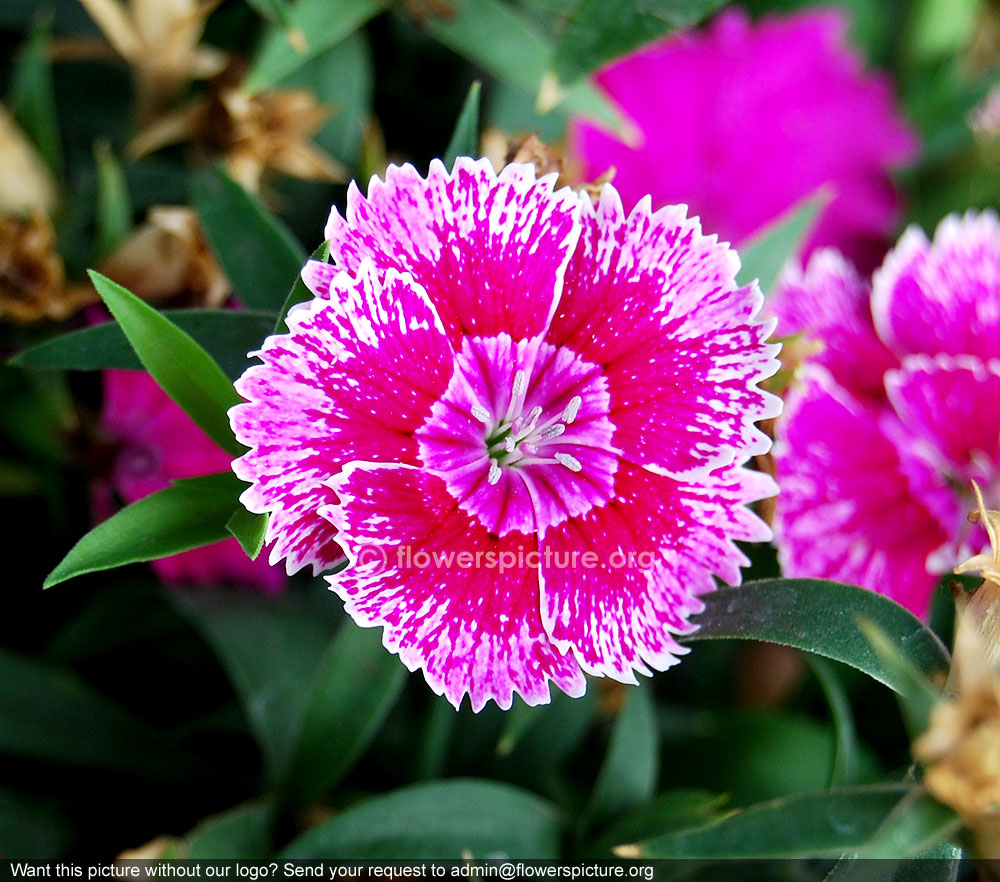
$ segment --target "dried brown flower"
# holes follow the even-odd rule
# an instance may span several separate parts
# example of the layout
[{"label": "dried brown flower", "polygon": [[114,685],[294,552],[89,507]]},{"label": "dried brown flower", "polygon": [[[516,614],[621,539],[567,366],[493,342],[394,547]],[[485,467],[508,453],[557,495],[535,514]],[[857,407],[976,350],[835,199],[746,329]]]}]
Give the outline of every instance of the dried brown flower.
[{"label": "dried brown flower", "polygon": [[192,208],[181,206],[155,206],[149,210],[146,222],[134,230],[132,234],[101,263],[100,271],[148,301],[181,300],[184,306],[219,307],[228,299],[233,287],[211,252],[200,227],[197,214]]},{"label": "dried brown flower", "polygon": [[34,211],[51,212],[57,200],[55,183],[50,172],[37,152],[7,111],[0,104],[0,214],[21,215]]},{"label": "dried brown flower", "polygon": [[31,323],[42,319],[63,320],[84,305],[97,299],[96,293],[84,286],[66,286],[63,263],[56,251],[53,230],[46,216],[36,211],[26,220],[8,216],[0,216],[0,320],[12,320],[19,323]]}]

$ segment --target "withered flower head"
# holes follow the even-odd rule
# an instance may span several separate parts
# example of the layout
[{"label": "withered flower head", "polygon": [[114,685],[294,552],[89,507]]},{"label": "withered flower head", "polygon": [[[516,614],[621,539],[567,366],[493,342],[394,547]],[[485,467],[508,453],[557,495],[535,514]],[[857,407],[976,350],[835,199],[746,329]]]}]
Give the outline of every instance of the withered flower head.
[{"label": "withered flower head", "polygon": [[199,45],[207,19],[219,0],[128,0],[127,5],[118,0],[80,0],[115,51],[129,63],[135,74],[138,94],[140,119],[148,120],[170,104],[190,81],[212,77],[225,68],[227,61],[225,53],[212,47]]},{"label": "withered flower head", "polygon": [[146,222],[134,230],[130,237],[104,260],[100,268],[103,273],[150,302],[182,299],[186,306],[217,307],[223,304],[231,292],[231,284],[212,254],[201,230],[196,212],[186,206],[155,206],[149,210]]},{"label": "withered flower head", "polygon": [[84,286],[66,286],[63,262],[54,249],[54,234],[48,219],[37,211],[27,220],[6,216],[0,217],[0,320],[11,320],[21,323],[29,323],[42,319],[63,320],[84,305],[96,301],[96,294]]},{"label": "withered flower head", "polygon": [[248,190],[258,193],[264,170],[270,170],[307,180],[340,181],[346,180],[346,171],[342,165],[309,141],[329,116],[329,110],[318,103],[308,90],[275,90],[249,96],[236,82],[231,69],[214,80],[208,95],[173,113],[161,117],[137,135],[129,146],[129,152],[135,159],[171,144],[189,141],[207,158],[223,157],[230,174]]},{"label": "withered flower head", "polygon": [[1000,858],[1000,640],[997,635],[1000,623],[1000,512],[986,510],[978,485],[974,485],[978,503],[978,515],[986,528],[992,551],[976,556],[955,568],[957,573],[978,572],[984,576],[984,583],[968,597],[959,596],[952,670],[944,698],[933,708],[929,729],[913,744],[914,756],[925,765],[924,782],[929,792],[960,815],[973,835],[977,857]]}]

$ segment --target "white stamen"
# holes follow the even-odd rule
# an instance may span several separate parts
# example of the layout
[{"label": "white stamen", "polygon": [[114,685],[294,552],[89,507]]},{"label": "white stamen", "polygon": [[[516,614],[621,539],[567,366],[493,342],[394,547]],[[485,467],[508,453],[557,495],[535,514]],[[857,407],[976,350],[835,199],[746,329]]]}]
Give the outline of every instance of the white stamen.
[{"label": "white stamen", "polygon": [[515,373],[513,381],[512,394],[512,398],[516,398],[524,393],[526,386],[526,376],[524,370],[519,369]]},{"label": "white stamen", "polygon": [[512,437],[508,436],[504,442],[504,446],[505,450],[509,453],[513,453],[516,447],[516,443]]},{"label": "white stamen", "polygon": [[498,463],[494,460],[492,460],[490,470],[488,476],[488,482],[491,486],[497,484],[500,479],[502,472]]},{"label": "white stamen", "polygon": [[471,412],[473,417],[484,424],[489,424],[491,420],[491,414],[484,406],[476,402],[472,407]]},{"label": "white stamen", "polygon": [[566,427],[563,423],[557,423],[540,432],[538,437],[542,440],[548,440],[559,436],[565,431]]},{"label": "white stamen", "polygon": [[562,414],[561,418],[564,423],[572,423],[577,416],[582,402],[581,396],[574,396],[567,405]]},{"label": "white stamen", "polygon": [[554,454],[554,457],[557,462],[575,472],[579,472],[583,469],[581,463],[574,457],[568,454],[561,452]]},{"label": "white stamen", "polygon": [[523,424],[524,428],[533,428],[538,419],[542,413],[542,406],[534,406],[524,419],[524,423]]}]

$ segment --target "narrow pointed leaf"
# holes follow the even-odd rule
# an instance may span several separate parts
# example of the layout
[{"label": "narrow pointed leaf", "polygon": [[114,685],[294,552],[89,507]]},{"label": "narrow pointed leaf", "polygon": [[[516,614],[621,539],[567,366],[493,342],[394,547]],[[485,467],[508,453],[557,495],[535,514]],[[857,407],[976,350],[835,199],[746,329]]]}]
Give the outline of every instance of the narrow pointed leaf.
[{"label": "narrow pointed leaf", "polygon": [[859,587],[819,579],[767,579],[748,583],[739,588],[724,588],[703,597],[707,609],[693,618],[700,630],[681,639],[687,643],[712,639],[749,639],[791,646],[842,662],[858,669],[900,694],[908,687],[879,657],[862,632],[860,621],[873,621],[900,650],[903,657],[925,676],[932,677],[947,672],[950,662],[947,651],[933,632],[903,607],[882,595]]},{"label": "narrow pointed leaf", "polygon": [[47,25],[39,24],[34,27],[14,69],[11,87],[11,97],[15,118],[35,145],[51,171],[57,175],[62,171],[63,157],[52,72],[49,60],[51,37]]},{"label": "narrow pointed leaf", "polygon": [[207,592],[173,597],[174,601],[195,626],[215,653],[233,685],[264,758],[266,777],[272,785],[282,779],[299,732],[302,718],[310,697],[307,685],[315,681],[332,633],[336,630],[337,611],[328,594],[322,591],[317,595],[306,597],[284,596],[279,598]]},{"label": "narrow pointed leaf", "polygon": [[916,858],[923,855],[957,832],[962,825],[962,821],[954,811],[938,802],[925,791],[915,790],[902,800],[860,852],[861,856],[874,859],[895,858]]},{"label": "narrow pointed leaf", "polygon": [[799,794],[755,805],[735,812],[707,826],[678,832],[617,848],[616,853],[623,857],[644,858],[729,859],[832,857],[860,850],[875,834],[893,809],[908,792],[908,786],[892,784]]},{"label": "narrow pointed leaf", "polygon": [[554,73],[561,83],[568,84],[641,46],[664,36],[675,30],[696,24],[723,5],[726,0],[654,0],[640,4],[616,4],[601,0],[579,0],[567,14],[567,20],[556,45],[553,66]]},{"label": "narrow pointed leaf", "polygon": [[253,60],[243,88],[252,95],[275,85],[307,61],[344,39],[384,9],[388,0],[299,0],[290,9],[284,21],[271,27],[266,34]]},{"label": "narrow pointed leaf", "polygon": [[268,518],[267,514],[255,514],[246,510],[242,505],[238,505],[225,524],[226,530],[237,539],[250,559],[255,559],[259,556],[264,544]]},{"label": "narrow pointed leaf", "polygon": [[187,835],[179,857],[190,860],[262,860],[270,855],[274,812],[273,806],[267,802],[256,802],[242,805],[205,819]]},{"label": "narrow pointed leaf", "polygon": [[479,153],[479,127],[481,84],[478,80],[471,85],[458,118],[451,138],[443,156],[443,160],[446,168],[452,168],[457,157],[462,156],[478,157]]},{"label": "narrow pointed leaf", "polygon": [[595,822],[630,811],[650,800],[656,790],[659,767],[659,736],[652,702],[646,691],[640,687],[629,690],[625,705],[614,726],[607,753],[595,784],[587,814],[588,820]]},{"label": "narrow pointed leaf", "polygon": [[250,308],[275,311],[281,308],[287,292],[306,260],[306,254],[288,228],[256,199],[221,169],[216,168],[196,178],[194,198],[205,233],[214,255],[233,284],[236,295]]},{"label": "narrow pointed leaf", "polygon": [[[247,353],[258,349],[262,341],[273,329],[276,315],[271,312],[200,309],[164,310],[162,316],[186,333],[213,358],[228,377],[235,378],[242,374],[249,364]],[[23,368],[68,370],[143,369],[143,365],[118,323],[110,322],[64,334],[45,341],[21,352],[10,363]]]},{"label": "narrow pointed leaf", "polygon": [[289,801],[305,805],[319,798],[350,770],[380,726],[397,698],[406,678],[406,669],[395,656],[385,651],[378,630],[360,628],[347,621],[331,643],[309,694],[284,785]]},{"label": "narrow pointed leaf", "polygon": [[225,526],[238,503],[238,495],[246,486],[230,472],[176,481],[169,487],[141,499],[123,509],[82,537],[45,580],[44,587],[49,588],[71,578],[132,563],[152,560],[220,541],[230,536]]},{"label": "narrow pointed leaf", "polygon": [[461,779],[413,785],[357,804],[305,833],[282,852],[280,858],[321,858],[329,860],[454,859],[480,858],[499,853],[526,859],[553,859],[559,855],[560,818],[554,807],[531,793],[497,782]]},{"label": "narrow pointed leaf", "polygon": [[739,249],[741,268],[737,277],[739,283],[745,285],[757,279],[765,297],[770,294],[785,262],[796,253],[810,232],[820,212],[829,200],[829,194],[823,189],[795,206],[752,238]]},{"label": "narrow pointed leaf", "polygon": [[132,206],[127,184],[122,168],[112,153],[108,142],[97,142],[94,151],[98,177],[97,208],[97,242],[96,249],[99,257],[104,257],[125,240],[132,227]]},{"label": "narrow pointed leaf", "polygon": [[[302,280],[300,271],[288,293],[279,314],[279,317],[273,329],[273,333],[287,333],[287,328],[285,320],[291,308],[298,304],[311,300],[314,296]],[[309,259],[321,262],[328,262],[330,250],[328,241],[324,241],[311,255]]]},{"label": "narrow pointed leaf", "polygon": [[92,270],[90,276],[97,290],[119,324],[143,365],[166,393],[222,448],[237,457],[244,451],[234,437],[228,421],[228,409],[242,400],[216,362],[186,333],[161,314],[123,287]]},{"label": "narrow pointed leaf", "polygon": [[806,660],[819,682],[830,708],[835,739],[834,752],[831,763],[829,783],[831,787],[850,786],[856,782],[859,762],[857,734],[853,716],[847,694],[835,670],[825,659],[815,655],[808,655]]}]

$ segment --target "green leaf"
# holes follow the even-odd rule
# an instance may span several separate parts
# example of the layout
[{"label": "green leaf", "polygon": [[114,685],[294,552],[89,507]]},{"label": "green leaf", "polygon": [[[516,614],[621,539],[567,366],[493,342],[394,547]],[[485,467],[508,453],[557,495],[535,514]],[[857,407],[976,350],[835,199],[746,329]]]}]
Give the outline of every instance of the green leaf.
[{"label": "green leaf", "polygon": [[287,29],[292,26],[289,16],[289,8],[284,0],[245,0],[251,8],[252,8],[268,21],[279,25],[283,28]]},{"label": "green leaf", "polygon": [[289,595],[277,598],[208,592],[175,596],[173,600],[195,626],[215,653],[231,681],[264,757],[267,780],[273,784],[282,779],[300,730],[301,721],[311,696],[307,685],[315,681],[338,617],[337,602],[328,592],[323,591],[312,597]]},{"label": "green leaf", "polygon": [[337,783],[351,769],[381,725],[397,698],[406,679],[406,670],[396,655],[389,653],[382,644],[380,629],[358,628],[353,622],[345,622],[327,650],[325,658],[309,692],[295,746],[283,785],[289,801],[298,804],[307,804],[317,799]]},{"label": "green leaf", "polygon": [[542,94],[552,50],[548,39],[533,22],[508,5],[497,0],[449,0],[456,13],[448,18],[431,18],[426,23],[426,29],[432,36],[469,61],[498,78],[533,96],[538,95],[547,110],[558,104],[566,110],[588,117],[618,132],[624,131],[624,123],[617,110],[587,82],[581,81],[569,87],[565,92]]},{"label": "green leaf", "polygon": [[232,282],[237,295],[250,308],[274,311],[280,308],[289,286],[299,273],[306,259],[306,254],[292,234],[282,222],[271,214],[249,193],[219,167],[199,176],[195,182],[194,199],[205,233],[215,257]]},{"label": "green leaf", "polygon": [[94,148],[98,177],[97,206],[96,218],[97,226],[97,237],[96,252],[99,258],[103,258],[125,240],[133,226],[133,214],[131,200],[123,171],[113,154],[107,141],[98,141]]},{"label": "green leaf", "polygon": [[53,173],[57,175],[62,171],[63,158],[53,80],[49,57],[51,38],[48,26],[40,22],[32,28],[28,41],[19,57],[13,73],[11,85],[11,99],[14,116],[37,148],[40,154]]},{"label": "green leaf", "polygon": [[606,0],[578,0],[568,14],[566,23],[557,42],[553,62],[553,71],[559,82],[566,84],[574,81],[612,60],[627,54],[636,48],[666,35],[676,29],[694,25],[722,6],[727,0],[648,0],[642,3],[609,4]]},{"label": "green leaf", "polygon": [[659,735],[651,699],[642,686],[629,689],[625,706],[616,721],[605,758],[599,773],[585,814],[588,821],[599,821],[631,811],[651,799],[656,790],[659,767]]},{"label": "green leaf", "polygon": [[862,618],[860,625],[865,637],[881,662],[892,674],[899,686],[896,690],[906,726],[911,738],[915,738],[928,729],[932,710],[941,698],[940,691],[934,685],[880,626],[872,621]]},{"label": "green leaf", "polygon": [[877,859],[892,858],[918,858],[957,832],[962,825],[962,821],[954,811],[938,802],[924,790],[913,790],[898,804],[875,834],[859,852],[862,857]]},{"label": "green leaf", "polygon": [[233,435],[228,421],[228,409],[242,401],[230,381],[211,357],[186,333],[161,314],[120,285],[94,271],[90,271],[90,276],[98,292],[121,327],[143,365],[166,393],[222,448],[237,457],[244,451]]},{"label": "green leaf", "polygon": [[237,497],[245,485],[230,472],[175,481],[170,487],[143,498],[128,506],[97,526],[79,540],[45,580],[44,587],[48,588],[80,575],[160,558],[219,541],[228,537],[226,524],[238,504]]},{"label": "green leaf", "polygon": [[[299,274],[286,297],[273,330],[275,334],[286,333],[288,329],[285,320],[291,308],[300,303],[307,302],[314,297]],[[328,262],[330,249],[329,242],[325,240],[311,255],[310,260],[322,262]]]},{"label": "green leaf", "polygon": [[254,560],[259,556],[264,544],[268,518],[267,514],[255,514],[246,510],[241,504],[235,510],[225,524],[226,530],[236,538],[247,555]]},{"label": "green leaf", "polygon": [[274,809],[270,802],[256,802],[242,805],[205,819],[185,837],[185,843],[179,856],[189,860],[262,860],[270,855]]},{"label": "green leaf", "polygon": [[741,268],[737,276],[738,284],[745,285],[757,279],[765,297],[770,294],[785,262],[796,253],[810,232],[820,213],[829,201],[830,195],[826,190],[822,189],[794,206],[755,235],[739,249]]},{"label": "green leaf", "polygon": [[705,790],[692,788],[665,791],[640,809],[618,820],[595,840],[588,843],[586,849],[581,858],[585,860],[608,860],[612,858],[614,846],[624,842],[636,842],[673,831],[701,827],[720,814],[728,798]]},{"label": "green leaf", "polygon": [[457,779],[410,786],[366,800],[305,833],[282,852],[281,858],[321,858],[329,860],[450,859],[481,858],[497,852],[526,859],[552,859],[559,855],[560,818],[553,806],[528,792],[495,782],[466,779]]},{"label": "green leaf", "polygon": [[387,0],[298,0],[289,11],[287,22],[270,28],[255,56],[244,84],[245,90],[252,95],[273,86],[310,59],[333,46],[362,26],[385,7]]},{"label": "green leaf", "polygon": [[[258,349],[264,338],[274,330],[275,316],[274,312],[198,309],[164,310],[161,315],[188,335],[216,360],[227,376],[233,378],[240,376],[249,366],[247,353]],[[61,335],[45,341],[23,351],[11,359],[11,364],[22,368],[68,370],[143,369],[143,365],[128,341],[120,325],[114,322],[107,322],[100,325]]]},{"label": "green leaf", "polygon": [[894,860],[860,858],[854,855],[842,857],[825,878],[824,882],[956,882],[962,856],[962,849],[943,839],[938,845],[916,858]]},{"label": "green leaf", "polygon": [[73,833],[66,820],[53,805],[7,789],[0,789],[0,855],[28,860],[51,860],[64,854]]},{"label": "green leaf", "polygon": [[478,80],[471,85],[456,123],[453,133],[443,156],[443,161],[446,168],[451,169],[457,157],[462,156],[478,157],[479,153],[479,125],[481,84]]},{"label": "green leaf", "polygon": [[884,596],[859,587],[819,579],[769,579],[750,582],[739,588],[723,588],[704,597],[706,610],[693,618],[700,630],[680,639],[685,643],[714,639],[749,639],[791,646],[842,662],[861,671],[899,693],[908,687],[882,661],[866,639],[860,625],[861,620],[871,620],[900,648],[902,656],[928,678],[947,672],[950,662],[947,651],[936,636],[905,608]]},{"label": "green leaf", "polygon": [[116,703],[89,687],[69,670],[0,648],[0,753],[70,766],[119,770],[150,777],[168,777],[197,771],[193,761],[152,727],[142,722]]},{"label": "green leaf", "polygon": [[819,682],[830,708],[835,736],[833,757],[831,763],[829,783],[830,787],[854,785],[857,779],[859,762],[857,735],[847,693],[833,667],[824,659],[816,655],[810,654],[805,659]]},{"label": "green leaf", "polygon": [[908,785],[881,785],[793,795],[739,810],[707,826],[674,832],[638,843],[620,846],[614,850],[619,856],[633,858],[737,859],[819,857],[837,857],[847,852],[856,852],[871,839],[893,809],[908,792]]}]

